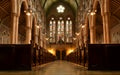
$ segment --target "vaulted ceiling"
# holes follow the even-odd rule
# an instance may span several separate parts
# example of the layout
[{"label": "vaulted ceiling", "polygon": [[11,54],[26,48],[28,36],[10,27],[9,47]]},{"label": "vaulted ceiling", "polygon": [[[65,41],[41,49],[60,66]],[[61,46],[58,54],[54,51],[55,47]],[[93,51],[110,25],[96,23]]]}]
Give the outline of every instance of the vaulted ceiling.
[{"label": "vaulted ceiling", "polygon": [[118,25],[120,22],[120,0],[110,0],[110,6],[111,18],[111,27],[115,26],[113,25]]},{"label": "vaulted ceiling", "polygon": [[10,26],[11,12],[11,5],[10,0],[0,0],[0,24],[7,25],[5,26]]},{"label": "vaulted ceiling", "polygon": [[63,2],[69,4],[76,12],[77,8],[78,4],[79,4],[79,0],[41,0],[41,4],[45,11],[47,11],[54,3],[59,2]]},{"label": "vaulted ceiling", "polygon": [[[11,22],[10,24],[11,20],[11,0],[0,0],[0,25],[2,22],[2,24],[7,26],[10,27]],[[120,0],[110,0],[110,5],[111,19],[111,28],[116,25],[120,24]],[[77,5],[79,5],[79,0],[41,0],[42,7],[46,10],[45,11],[49,9],[51,5],[52,5],[56,2],[60,2],[58,1],[64,2],[68,4],[76,10],[77,10]],[[23,23],[23,21],[19,21],[22,22],[18,24],[22,25]],[[102,22],[99,20],[98,18],[99,22]]]}]

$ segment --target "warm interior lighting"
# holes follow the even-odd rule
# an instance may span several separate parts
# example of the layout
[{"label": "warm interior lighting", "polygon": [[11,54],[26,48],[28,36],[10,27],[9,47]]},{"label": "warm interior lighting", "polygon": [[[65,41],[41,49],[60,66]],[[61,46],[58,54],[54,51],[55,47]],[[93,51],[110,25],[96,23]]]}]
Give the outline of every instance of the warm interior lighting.
[{"label": "warm interior lighting", "polygon": [[73,37],[73,40],[76,40],[78,38]]},{"label": "warm interior lighting", "polygon": [[26,15],[30,16],[33,12],[31,8],[30,9],[30,5],[29,5],[27,10],[23,11],[27,14]]},{"label": "warm interior lighting", "polygon": [[91,10],[88,10],[88,14],[93,15],[95,15],[97,11],[98,10],[93,10],[92,12],[92,8]]},{"label": "warm interior lighting", "polygon": [[82,29],[83,28],[86,26],[82,25]]},{"label": "warm interior lighting", "polygon": [[68,55],[73,52],[74,52],[74,49],[70,48],[72,49],[68,49],[66,53],[66,55]]},{"label": "warm interior lighting", "polygon": [[49,40],[49,38],[44,38],[47,40]]},{"label": "warm interior lighting", "polygon": [[65,9],[66,8],[61,5],[60,4],[57,8],[57,12],[59,13],[63,13]]},{"label": "warm interior lighting", "polygon": [[70,17],[68,17],[68,20],[70,20]]},{"label": "warm interior lighting", "polygon": [[39,29],[41,27],[38,25],[35,26]]},{"label": "warm interior lighting", "polygon": [[53,49],[48,49],[48,52],[54,55],[56,54],[55,50]]},{"label": "warm interior lighting", "polygon": [[77,32],[75,33],[78,37],[80,33]]},{"label": "warm interior lighting", "polygon": [[89,13],[92,15],[93,15],[97,14],[94,12]]},{"label": "warm interior lighting", "polygon": [[95,15],[97,11],[98,10],[92,10],[94,11],[89,14],[94,15]]}]

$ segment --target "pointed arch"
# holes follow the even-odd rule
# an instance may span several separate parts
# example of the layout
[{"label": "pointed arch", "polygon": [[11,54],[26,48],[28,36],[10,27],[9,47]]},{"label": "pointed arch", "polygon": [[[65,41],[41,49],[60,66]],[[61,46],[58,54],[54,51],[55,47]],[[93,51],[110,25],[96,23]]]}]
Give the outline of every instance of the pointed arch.
[{"label": "pointed arch", "polygon": [[18,7],[19,6],[18,10],[18,14],[20,14],[22,5],[23,5],[25,10],[28,9],[28,2],[26,0],[19,2],[19,3]]},{"label": "pointed arch", "polygon": [[28,5],[27,6],[27,1],[22,1],[17,5],[19,6],[18,11],[19,9],[18,14],[18,18],[19,16],[18,21],[18,25],[16,27],[17,30],[18,28],[17,33],[19,37],[18,38],[18,43],[22,44],[25,43],[26,37],[26,28],[28,19],[26,13],[25,15],[24,10],[26,10]]},{"label": "pointed arch", "polygon": [[98,0],[95,0],[94,4],[93,5],[93,10],[97,10],[97,6],[100,5],[101,13],[102,15],[103,11],[103,3]]}]

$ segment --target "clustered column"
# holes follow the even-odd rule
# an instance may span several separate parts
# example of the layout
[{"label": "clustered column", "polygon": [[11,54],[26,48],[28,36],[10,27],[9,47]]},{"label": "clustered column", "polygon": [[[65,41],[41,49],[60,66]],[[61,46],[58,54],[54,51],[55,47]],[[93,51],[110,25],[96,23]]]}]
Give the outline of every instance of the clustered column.
[{"label": "clustered column", "polygon": [[32,21],[31,16],[27,16],[27,20],[26,24],[27,22],[26,29],[26,44],[30,44],[31,42],[30,43],[32,32],[31,34],[32,30],[32,26],[31,23],[32,25],[31,21],[31,19]]},{"label": "clustered column", "polygon": [[96,20],[95,21],[96,17],[96,14],[92,15],[91,14],[89,20],[90,26],[90,43],[92,44],[96,43],[96,28],[95,24]]},{"label": "clustered column", "polygon": [[102,14],[103,20],[103,25],[104,39],[104,43],[108,43],[109,44],[111,40],[110,35],[110,26],[109,28],[110,24],[110,15],[109,6],[110,8],[109,3],[110,1],[109,0],[105,0],[104,3],[104,8],[103,6],[104,9]]},{"label": "clustered column", "polygon": [[11,39],[11,44],[17,44],[18,42],[18,25],[19,19],[19,15],[15,13],[12,13],[12,26]]}]

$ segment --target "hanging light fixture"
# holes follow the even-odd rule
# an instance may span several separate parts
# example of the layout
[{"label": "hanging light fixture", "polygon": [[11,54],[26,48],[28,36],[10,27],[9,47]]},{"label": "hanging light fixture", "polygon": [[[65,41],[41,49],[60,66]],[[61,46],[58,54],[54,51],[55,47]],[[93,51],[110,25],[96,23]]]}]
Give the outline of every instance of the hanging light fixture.
[{"label": "hanging light fixture", "polygon": [[[93,8],[93,4],[91,4],[89,9],[88,10],[88,14],[93,15],[95,15],[97,11],[98,10],[94,10]],[[93,3],[93,2],[94,1],[90,2]]]},{"label": "hanging light fixture", "polygon": [[27,13],[25,14],[29,16],[33,13],[32,7],[31,9],[30,5],[28,5],[28,9],[23,12]]},{"label": "hanging light fixture", "polygon": [[25,15],[31,16],[29,15],[33,14],[33,9],[31,8],[31,4],[30,0],[28,2],[28,9],[27,9],[23,11],[27,14]]}]

